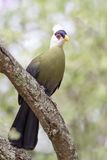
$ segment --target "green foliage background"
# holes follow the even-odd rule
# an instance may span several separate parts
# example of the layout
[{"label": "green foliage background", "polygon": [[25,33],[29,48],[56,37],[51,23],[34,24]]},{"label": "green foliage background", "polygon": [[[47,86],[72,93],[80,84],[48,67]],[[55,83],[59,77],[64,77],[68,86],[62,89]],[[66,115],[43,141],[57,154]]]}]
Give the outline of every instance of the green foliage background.
[{"label": "green foliage background", "polygon": [[[58,23],[63,24],[70,30],[71,40],[65,47],[66,59],[66,70],[61,87],[55,94],[53,97],[54,101],[59,104],[59,109],[65,120],[72,134],[73,140],[77,147],[79,155],[81,160],[106,160],[107,154],[107,0],[56,0],[52,1],[46,0],[13,0],[0,0],[0,37],[6,42],[9,49],[13,54],[13,55],[25,68],[34,56],[37,54],[43,52],[49,48],[49,44],[52,33],[52,26]],[[0,135],[6,137],[13,120],[18,109],[17,98],[17,93],[7,78],[1,74],[0,79]],[[55,153],[45,154],[32,152],[34,159],[41,160],[55,160]]]}]

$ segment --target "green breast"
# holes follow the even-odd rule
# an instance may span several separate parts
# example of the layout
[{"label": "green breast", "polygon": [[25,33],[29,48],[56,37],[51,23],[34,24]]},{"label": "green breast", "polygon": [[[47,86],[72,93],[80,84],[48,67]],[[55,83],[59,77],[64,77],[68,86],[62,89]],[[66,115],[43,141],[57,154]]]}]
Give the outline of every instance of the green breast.
[{"label": "green breast", "polygon": [[42,54],[40,57],[40,63],[39,70],[40,70],[39,74],[37,78],[37,81],[46,88],[47,88],[48,91],[51,92],[57,88],[63,77],[65,66],[65,57],[63,49],[59,47],[54,47],[50,49],[49,49],[47,53]]}]

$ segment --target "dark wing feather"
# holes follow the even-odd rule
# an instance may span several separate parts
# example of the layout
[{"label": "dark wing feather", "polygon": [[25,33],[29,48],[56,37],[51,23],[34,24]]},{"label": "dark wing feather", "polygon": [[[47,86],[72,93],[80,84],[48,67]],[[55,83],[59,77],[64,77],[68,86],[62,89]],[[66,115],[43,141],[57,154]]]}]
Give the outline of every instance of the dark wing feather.
[{"label": "dark wing feather", "polygon": [[28,72],[36,79],[38,76],[40,70],[39,69],[40,62],[35,59],[28,65],[28,66],[26,70]]}]

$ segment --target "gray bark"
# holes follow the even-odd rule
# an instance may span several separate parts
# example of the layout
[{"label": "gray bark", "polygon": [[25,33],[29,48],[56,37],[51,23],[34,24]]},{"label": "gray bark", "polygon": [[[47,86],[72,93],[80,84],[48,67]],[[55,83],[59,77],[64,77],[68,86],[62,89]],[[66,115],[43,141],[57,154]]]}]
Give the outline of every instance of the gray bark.
[{"label": "gray bark", "polygon": [[42,88],[31,75],[24,70],[21,66],[6,49],[2,46],[0,46],[0,72],[4,73],[9,79],[13,84],[16,89],[28,104],[34,113],[38,118],[42,126],[50,139],[52,143],[57,156],[58,160],[76,160],[77,158],[77,153],[75,147],[71,141],[70,135],[68,130],[62,117],[59,112],[57,108],[57,106],[44,92],[43,86]]},{"label": "gray bark", "polygon": [[31,160],[31,158],[27,153],[26,151],[22,149],[18,149],[12,146],[11,146],[9,142],[3,138],[0,137],[0,160]]}]

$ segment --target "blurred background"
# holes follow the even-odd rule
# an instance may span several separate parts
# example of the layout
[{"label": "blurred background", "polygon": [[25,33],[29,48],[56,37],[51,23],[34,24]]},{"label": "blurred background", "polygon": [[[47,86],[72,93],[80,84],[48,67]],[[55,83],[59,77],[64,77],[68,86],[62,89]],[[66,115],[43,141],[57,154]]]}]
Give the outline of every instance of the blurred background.
[{"label": "blurred background", "polygon": [[[5,42],[13,56],[19,61],[21,65],[25,68],[35,56],[45,51],[49,48],[50,39],[52,34],[52,28],[54,24],[60,24],[64,26],[70,36],[70,42],[64,46],[66,57],[66,69],[61,87],[54,95],[52,98],[58,104],[60,112],[62,115],[70,131],[73,140],[76,145],[80,159],[83,160],[107,160],[107,0],[56,0],[52,1],[46,0],[0,0],[0,39]],[[0,74],[0,136],[7,137],[8,132],[17,111],[19,107],[17,103],[17,92],[14,88],[9,80],[2,74]],[[42,160],[55,160],[56,158],[49,141],[44,142],[45,138],[42,129],[40,129],[41,134],[37,150],[32,152],[33,159]]]}]

